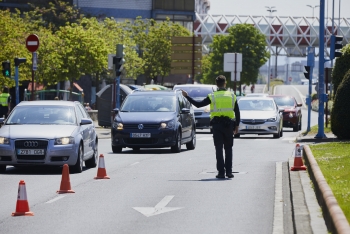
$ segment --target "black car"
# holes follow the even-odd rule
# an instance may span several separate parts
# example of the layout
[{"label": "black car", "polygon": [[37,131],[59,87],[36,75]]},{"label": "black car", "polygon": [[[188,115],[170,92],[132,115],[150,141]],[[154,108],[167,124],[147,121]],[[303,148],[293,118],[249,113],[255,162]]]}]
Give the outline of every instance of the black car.
[{"label": "black car", "polygon": [[[176,85],[172,88],[175,90],[183,90],[187,92],[190,97],[197,101],[201,101],[206,98],[208,94],[212,93],[217,90],[217,86],[215,85],[201,84],[185,84],[181,85]],[[206,105],[208,106],[198,108],[194,106],[193,105],[195,117],[196,129],[210,129],[211,132],[212,130],[210,124],[210,105]]]},{"label": "black car", "polygon": [[191,105],[186,98],[184,98],[180,90],[167,90],[157,91],[139,90],[132,93],[127,96],[120,109],[115,109],[115,116],[111,132],[111,140],[112,150],[115,154],[121,152],[123,148],[129,147],[136,151],[142,148],[158,148],[171,147],[171,151],[176,153],[181,151],[181,144],[186,144],[187,150],[193,150],[196,145],[196,137],[194,111]]}]

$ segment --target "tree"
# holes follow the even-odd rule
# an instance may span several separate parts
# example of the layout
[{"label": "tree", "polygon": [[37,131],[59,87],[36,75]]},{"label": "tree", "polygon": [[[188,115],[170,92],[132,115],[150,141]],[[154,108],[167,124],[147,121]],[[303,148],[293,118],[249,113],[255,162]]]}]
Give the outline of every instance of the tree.
[{"label": "tree", "polygon": [[[80,25],[73,23],[73,24],[62,27],[56,33],[60,41],[59,48],[60,48],[59,53],[62,58],[62,65],[58,75],[59,81],[69,80],[71,86],[75,80],[80,78],[80,76],[86,73],[90,74],[95,71],[102,70],[103,67],[106,67],[108,50],[105,42],[98,34],[94,34],[92,30],[86,30]],[[72,91],[71,87],[70,91]]]},{"label": "tree", "polygon": [[347,44],[342,50],[342,56],[336,59],[336,62],[332,72],[332,82],[334,86],[334,93],[335,95],[340,84],[344,78],[345,74],[350,70],[350,44]]},{"label": "tree", "polygon": [[59,0],[54,0],[49,2],[43,1],[39,4],[28,3],[31,8],[30,16],[31,16],[33,20],[39,20],[42,24],[42,26],[52,29],[55,33],[61,27],[66,25],[66,23],[77,23],[83,16],[79,9],[69,3],[70,2]]},{"label": "tree", "polygon": [[220,35],[214,36],[213,42],[210,47],[211,51],[209,57],[211,64],[210,68],[203,74],[203,82],[212,84],[215,83],[215,77],[224,73],[227,78],[232,74],[223,71],[223,61],[224,53],[242,53],[243,60],[241,76],[241,83],[252,84],[256,83],[258,77],[259,69],[268,59],[270,55],[266,48],[267,47],[265,36],[253,26],[249,24],[238,24],[231,27],[228,30],[229,35]]},{"label": "tree", "polygon": [[334,135],[335,135],[340,139],[350,139],[350,125],[348,124],[350,120],[350,111],[349,113],[350,105],[349,99],[350,81],[350,70],[348,70],[348,71],[344,76],[344,77],[339,86],[337,92],[335,96],[332,110],[331,115],[331,129]]},{"label": "tree", "polygon": [[139,16],[130,27],[129,25],[129,30],[132,34],[131,37],[135,42],[140,56],[143,60],[144,64],[143,68],[143,72],[146,77],[146,83],[150,83],[151,79],[153,79],[157,82],[157,77],[160,75],[161,79],[160,83],[163,83],[163,77],[169,75],[171,68],[171,37],[176,36],[188,36],[191,34],[187,29],[180,25],[172,22],[168,19],[162,22],[157,22],[152,19],[143,19]]}]

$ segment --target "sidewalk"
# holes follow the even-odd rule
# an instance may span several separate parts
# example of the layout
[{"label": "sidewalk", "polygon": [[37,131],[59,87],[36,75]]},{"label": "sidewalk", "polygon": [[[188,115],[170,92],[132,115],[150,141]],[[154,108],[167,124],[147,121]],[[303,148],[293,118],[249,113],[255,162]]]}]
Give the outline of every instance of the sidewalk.
[{"label": "sidewalk", "polygon": [[[325,138],[315,138],[315,136],[300,136],[296,138],[296,142],[303,146],[302,155],[307,167],[307,171],[289,171],[292,202],[293,204],[294,224],[296,233],[312,233],[316,234],[323,233],[327,233],[350,234],[350,226],[344,214],[338,204],[319,167],[308,145],[310,143],[340,142],[339,141],[336,136],[331,133],[327,133]],[[293,166],[294,157],[289,160],[290,167]],[[312,188],[310,185],[312,182]]]}]

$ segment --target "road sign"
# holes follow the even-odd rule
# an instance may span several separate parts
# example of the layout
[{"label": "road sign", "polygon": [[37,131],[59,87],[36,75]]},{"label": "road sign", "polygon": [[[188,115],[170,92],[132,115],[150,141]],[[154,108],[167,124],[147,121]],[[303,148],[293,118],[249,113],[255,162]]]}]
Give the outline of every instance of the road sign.
[{"label": "road sign", "polygon": [[39,47],[39,39],[37,35],[33,34],[32,34],[28,36],[26,40],[26,47],[30,52],[34,53]]},{"label": "road sign", "polygon": [[37,52],[33,52],[32,68],[33,71],[36,71],[37,69]]}]

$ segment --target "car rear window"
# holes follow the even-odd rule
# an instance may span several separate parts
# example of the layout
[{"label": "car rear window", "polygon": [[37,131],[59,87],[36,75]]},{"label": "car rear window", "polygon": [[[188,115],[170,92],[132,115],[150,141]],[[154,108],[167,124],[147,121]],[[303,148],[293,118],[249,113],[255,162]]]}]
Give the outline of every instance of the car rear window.
[{"label": "car rear window", "polygon": [[202,86],[204,87],[200,87],[196,86],[198,87],[175,87],[175,89],[182,90],[186,91],[190,97],[196,100],[201,100],[207,97],[208,95],[209,94],[214,92],[213,88],[212,87]]},{"label": "car rear window", "polygon": [[288,97],[273,97],[277,105],[282,106],[294,106],[294,104],[295,104],[293,99]]}]

